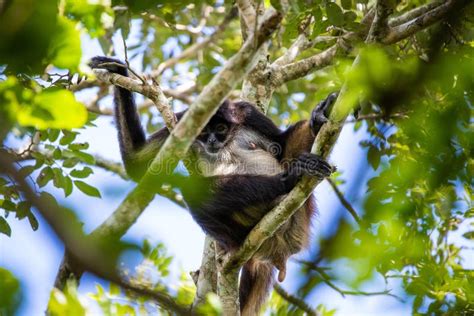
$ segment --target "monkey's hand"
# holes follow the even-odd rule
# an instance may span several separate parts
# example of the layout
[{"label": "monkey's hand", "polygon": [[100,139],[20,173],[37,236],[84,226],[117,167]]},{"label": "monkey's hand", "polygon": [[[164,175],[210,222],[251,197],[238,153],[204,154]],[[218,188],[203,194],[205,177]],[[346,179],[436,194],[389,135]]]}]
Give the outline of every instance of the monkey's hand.
[{"label": "monkey's hand", "polygon": [[330,94],[327,98],[319,103],[313,110],[311,115],[310,126],[313,133],[316,136],[320,129],[328,120],[329,113],[332,106],[335,102],[339,92],[335,92]]},{"label": "monkey's hand", "polygon": [[283,174],[282,179],[288,187],[291,190],[300,178],[304,175],[315,176],[321,178],[325,178],[330,176],[336,169],[336,168],[332,166],[321,157],[317,155],[310,153],[304,153],[295,160],[290,162],[288,168]]},{"label": "monkey's hand", "polygon": [[103,69],[113,73],[116,73],[124,76],[128,76],[127,67],[127,65],[123,62],[117,59],[109,57],[101,56],[97,56],[92,58],[90,62],[87,64],[93,69]]}]

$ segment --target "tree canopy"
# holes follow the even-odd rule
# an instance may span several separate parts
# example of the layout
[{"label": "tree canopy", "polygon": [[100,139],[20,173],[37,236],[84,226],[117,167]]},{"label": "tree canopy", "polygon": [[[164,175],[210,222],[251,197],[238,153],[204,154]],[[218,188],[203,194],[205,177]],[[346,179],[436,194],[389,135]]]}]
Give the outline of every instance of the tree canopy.
[{"label": "tree canopy", "polygon": [[[158,178],[149,170],[175,166],[225,98],[248,100],[280,126],[308,118],[316,103],[332,92],[340,91],[329,120],[316,139],[312,152],[329,158],[333,147],[347,145],[338,141],[342,129],[364,136],[358,145],[364,149],[364,164],[354,164],[355,172],[340,170],[327,180],[345,213],[332,219],[332,233],[324,237],[315,232],[308,257],[294,259],[300,273],[290,289],[278,283],[265,309],[271,315],[332,315],[337,312],[323,302],[311,300],[320,292],[331,288],[335,295],[362,297],[376,295],[392,297],[399,304],[411,306],[412,314],[455,315],[474,313],[474,199],[474,4],[466,0],[429,1],[419,0],[269,0],[204,1],[120,0],[0,0],[0,241],[8,244],[13,221],[28,221],[32,230],[37,230],[41,216],[63,243],[66,251],[46,308],[51,315],[84,315],[89,308],[77,287],[85,271],[111,282],[109,288],[99,285],[88,297],[103,314],[133,315],[147,313],[220,315],[237,313],[236,298],[239,269],[268,237],[301,205],[322,179],[304,178],[294,190],[252,230],[240,250],[222,259],[212,240],[207,238],[200,273],[185,271],[179,279],[168,275],[173,259],[164,243],[130,243],[121,239],[153,199],[156,193],[186,209],[179,191],[166,185],[154,191],[149,189]],[[173,131],[142,180],[127,194],[106,221],[87,234],[74,207],[61,205],[74,191],[102,200],[101,188],[90,179],[96,169],[105,169],[128,181],[120,160],[111,161],[89,150],[89,143],[77,140],[90,126],[101,126],[99,118],[112,116],[110,90],[112,83],[140,94],[138,108],[148,133],[164,127]],[[0,315],[14,314],[23,303],[21,278],[0,266]],[[90,56],[97,53],[125,60],[134,77],[92,71],[87,65]],[[143,260],[132,272],[121,269],[124,254]],[[387,288],[366,290],[367,282],[380,277],[387,283]],[[187,116],[177,123],[173,112],[188,108]]]}]

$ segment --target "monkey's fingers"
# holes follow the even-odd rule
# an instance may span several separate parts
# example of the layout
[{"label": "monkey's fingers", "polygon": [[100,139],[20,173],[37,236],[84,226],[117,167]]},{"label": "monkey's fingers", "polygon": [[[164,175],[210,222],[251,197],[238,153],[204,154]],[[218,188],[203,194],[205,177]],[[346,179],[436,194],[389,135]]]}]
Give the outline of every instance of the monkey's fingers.
[{"label": "monkey's fingers", "polygon": [[88,64],[92,69],[104,69],[109,71],[113,73],[117,73],[122,75],[126,74],[126,72],[127,66],[121,61],[117,59],[109,57],[103,56],[96,56],[92,58]]},{"label": "monkey's fingers", "polygon": [[308,175],[321,177],[323,178],[327,177],[334,171],[334,167],[332,166],[322,158],[317,155],[309,153],[303,153],[298,159],[299,164],[301,164],[301,168],[305,170]]}]

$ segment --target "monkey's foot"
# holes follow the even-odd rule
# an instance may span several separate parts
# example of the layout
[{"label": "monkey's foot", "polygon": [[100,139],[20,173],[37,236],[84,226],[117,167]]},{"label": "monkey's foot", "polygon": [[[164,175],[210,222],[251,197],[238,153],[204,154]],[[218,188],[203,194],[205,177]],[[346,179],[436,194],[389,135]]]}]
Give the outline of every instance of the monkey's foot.
[{"label": "monkey's foot", "polygon": [[330,94],[327,98],[319,103],[313,110],[311,116],[310,125],[312,130],[315,136],[319,132],[320,128],[328,121],[329,112],[331,107],[336,100],[338,96],[338,91]]}]

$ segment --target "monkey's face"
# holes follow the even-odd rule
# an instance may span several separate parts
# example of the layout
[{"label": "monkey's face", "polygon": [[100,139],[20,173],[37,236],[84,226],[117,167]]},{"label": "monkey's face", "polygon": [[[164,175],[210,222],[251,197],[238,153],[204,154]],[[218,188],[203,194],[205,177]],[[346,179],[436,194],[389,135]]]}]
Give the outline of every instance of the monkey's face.
[{"label": "monkey's face", "polygon": [[221,122],[213,122],[211,121],[201,133],[198,138],[201,143],[205,149],[207,153],[213,154],[217,154],[225,145],[229,136],[230,128],[229,124]]}]

